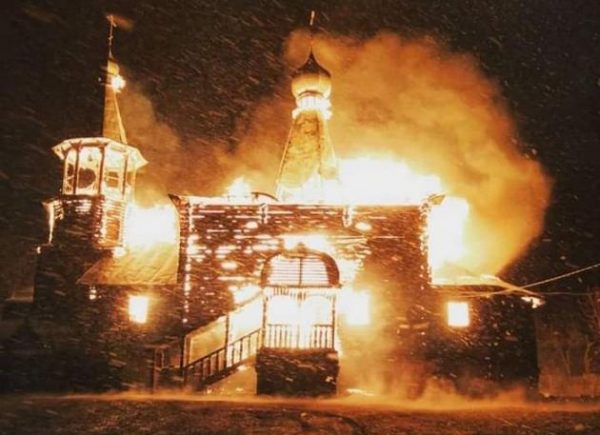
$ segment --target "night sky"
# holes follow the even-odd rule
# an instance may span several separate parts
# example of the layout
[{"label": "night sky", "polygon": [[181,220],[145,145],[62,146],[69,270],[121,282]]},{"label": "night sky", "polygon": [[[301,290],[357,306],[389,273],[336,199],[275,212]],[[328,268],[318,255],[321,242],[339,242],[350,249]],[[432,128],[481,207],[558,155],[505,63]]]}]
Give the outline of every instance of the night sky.
[{"label": "night sky", "polygon": [[[155,106],[160,120],[170,125],[183,138],[202,136],[208,140],[226,141],[233,150],[238,139],[234,134],[236,123],[248,115],[259,98],[270,96],[288,70],[281,59],[284,41],[291,31],[307,23],[310,9],[318,10],[318,30],[363,39],[386,29],[407,37],[433,35],[457,52],[468,52],[477,58],[484,73],[498,81],[530,154],[540,160],[554,181],[552,203],[547,212],[545,232],[503,276],[521,285],[600,262],[600,3],[596,0],[499,1],[495,0],[396,1],[372,0],[292,2],[288,1],[153,1],[130,0],[95,2],[91,0],[17,1],[2,2],[2,72],[0,178],[0,298],[30,282],[35,247],[44,237],[45,222],[40,201],[59,193],[60,163],[49,148],[67,138],[98,135],[101,129],[103,92],[101,77],[106,55],[107,12],[113,12],[132,20],[132,30],[118,30],[115,52],[130,81],[140,84]],[[570,289],[581,290],[599,282],[597,271],[542,288],[546,290]]]}]

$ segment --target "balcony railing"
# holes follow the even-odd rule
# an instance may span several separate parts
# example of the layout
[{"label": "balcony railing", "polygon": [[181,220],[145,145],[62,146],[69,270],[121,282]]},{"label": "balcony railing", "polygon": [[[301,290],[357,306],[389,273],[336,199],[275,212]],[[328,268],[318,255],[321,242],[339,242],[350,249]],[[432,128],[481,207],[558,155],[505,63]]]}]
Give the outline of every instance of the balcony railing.
[{"label": "balcony railing", "polygon": [[265,331],[263,346],[267,348],[307,349],[334,349],[334,330],[333,325],[305,325],[273,324],[268,324]]}]

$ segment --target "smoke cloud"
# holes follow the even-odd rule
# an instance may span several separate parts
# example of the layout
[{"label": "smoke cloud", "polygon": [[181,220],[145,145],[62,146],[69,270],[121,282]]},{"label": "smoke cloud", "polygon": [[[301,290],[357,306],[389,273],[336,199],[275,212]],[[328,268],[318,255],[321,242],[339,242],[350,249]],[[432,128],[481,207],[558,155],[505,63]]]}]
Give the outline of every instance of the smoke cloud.
[{"label": "smoke cloud", "polygon": [[[367,40],[318,35],[313,43],[316,57],[333,75],[331,134],[337,155],[343,159],[365,156],[403,161],[419,173],[436,175],[441,178],[447,194],[466,198],[470,205],[469,223],[466,230],[467,254],[461,265],[474,272],[496,273],[518,255],[542,231],[544,214],[549,201],[551,185],[540,164],[526,154],[498,86],[480,70],[475,59],[468,55],[453,52],[431,39],[405,40],[392,33],[381,33]],[[276,173],[290,124],[294,100],[287,89],[289,82],[282,80],[281,87],[272,97],[258,103],[250,124],[235,135],[242,138],[235,151],[231,153],[225,146],[207,144],[198,139],[202,146],[184,147],[173,130],[157,120],[149,100],[134,88],[123,95],[123,114],[131,141],[139,146],[153,168],[146,189],[138,183],[144,197],[150,198],[149,191],[203,194],[218,192],[235,178],[243,175],[255,190],[273,192]],[[284,57],[291,70],[302,64],[308,54],[308,33],[299,30],[288,37]],[[189,158],[191,148],[202,150],[202,159]]]},{"label": "smoke cloud", "polygon": [[185,144],[174,128],[157,116],[151,100],[147,97],[140,86],[134,83],[128,83],[120,97],[120,108],[129,143],[139,148],[143,156],[150,163],[140,171],[136,185],[136,200],[143,205],[149,206],[159,202],[166,203],[170,202],[167,195],[171,193],[200,195],[214,192],[215,186],[222,186],[224,176],[222,165],[216,160],[220,154],[218,145],[208,143],[204,138],[196,138],[193,144]]}]

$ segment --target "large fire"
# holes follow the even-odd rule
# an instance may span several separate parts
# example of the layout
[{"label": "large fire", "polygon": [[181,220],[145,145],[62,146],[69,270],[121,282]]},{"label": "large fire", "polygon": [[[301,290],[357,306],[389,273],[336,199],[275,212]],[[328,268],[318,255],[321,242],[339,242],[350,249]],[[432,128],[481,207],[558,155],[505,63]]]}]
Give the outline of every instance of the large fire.
[{"label": "large fire", "polygon": [[158,205],[151,207],[143,207],[136,204],[131,204],[127,207],[123,237],[125,248],[134,249],[148,247],[157,244],[172,244],[176,242],[178,230],[177,223],[177,214],[175,208],[170,205]]},{"label": "large fire", "polygon": [[[420,174],[412,170],[405,162],[370,158],[359,158],[340,161],[340,180],[343,197],[350,204],[420,204],[433,195],[445,194],[446,190],[440,178],[435,175]],[[459,262],[466,251],[464,232],[468,217],[469,203],[463,198],[448,196],[441,203],[433,206],[429,216],[427,233],[430,265],[434,274],[447,263]]]},{"label": "large fire", "polygon": [[[444,186],[440,178],[434,175],[420,174],[408,167],[404,162],[370,158],[359,158],[340,161],[340,190],[339,201],[349,204],[384,204],[413,205],[423,203],[429,196],[445,193]],[[428,240],[429,262],[434,276],[445,264],[458,263],[468,252],[468,246],[463,238],[469,214],[469,203],[462,197],[446,196],[440,204],[434,205],[429,215],[427,234]],[[124,245],[130,248],[146,247],[159,243],[175,243],[177,239],[177,218],[175,209],[169,205],[159,205],[147,208],[132,204],[127,211],[124,235]],[[331,248],[327,242],[325,235],[290,235],[286,237],[286,248],[301,242],[312,248],[331,254]],[[248,201],[251,193],[250,187],[243,177],[238,177],[226,190],[223,200],[232,203]]]},{"label": "large fire", "polygon": [[251,194],[251,189],[249,184],[245,181],[244,177],[239,177],[228,187],[225,195],[229,202],[244,202]]},{"label": "large fire", "polygon": [[[366,158],[340,160],[339,189],[334,199],[326,198],[327,202],[361,205],[421,205],[432,195],[444,195],[446,190],[439,176],[421,174],[413,170],[405,162]],[[468,246],[465,241],[464,235],[469,215],[469,205],[466,199],[454,196],[445,196],[439,203],[433,204],[429,214],[427,234],[429,261],[434,277],[446,264],[459,263],[468,252]],[[332,248],[323,234],[301,234],[285,236],[285,248],[290,249],[301,242],[311,248],[333,255]],[[229,202],[244,202],[250,200],[251,188],[243,177],[239,177],[227,188],[224,198]],[[356,225],[368,225],[363,222]],[[366,227],[361,230],[368,231]]]},{"label": "large fire", "polygon": [[[366,205],[421,205],[431,198],[426,235],[429,263],[434,281],[458,265],[470,270],[496,272],[536,234],[548,194],[544,177],[537,164],[521,156],[516,150],[515,134],[508,114],[498,104],[497,90],[465,59],[446,53],[441,47],[423,42],[405,42],[391,35],[384,35],[360,44],[350,44],[330,39],[321,49],[338,80],[335,93],[339,108],[331,122],[332,133],[343,154],[356,155],[369,143],[368,152],[357,158],[338,160],[339,184],[332,189],[316,184],[323,193],[322,202],[335,204]],[[270,144],[280,141],[278,125],[286,113],[280,100],[269,101],[256,118],[258,128],[241,143],[228,170],[248,177],[263,188],[269,185],[263,174],[271,174],[275,162]],[[342,287],[338,300],[338,313],[352,324],[367,324],[370,320],[369,288],[353,289],[352,283],[358,267],[353,261],[338,258],[325,233],[289,234],[284,236],[285,247],[291,249],[300,243],[333,256],[339,268]],[[145,209],[135,206],[127,221],[126,240],[129,246],[147,245],[158,239],[176,241],[175,212],[168,207]],[[250,303],[260,291],[257,286],[235,286],[231,289],[240,311],[239,317],[260,318],[261,305]],[[246,180],[241,177],[236,179],[217,201],[240,205],[253,200],[252,189]],[[329,106],[321,106],[323,101],[306,99],[299,102],[302,109],[328,110],[325,119],[329,119]],[[506,199],[517,199],[518,210],[508,215],[500,210]],[[283,318],[293,321],[297,307],[292,305],[288,311],[283,304],[278,308]],[[207,180],[192,179],[194,184],[207,183],[215,174],[208,166],[201,174],[207,174]],[[368,222],[355,222],[354,227],[365,234],[372,230]],[[236,263],[224,260],[221,265],[224,269],[235,268]],[[342,55],[328,55],[328,50],[333,48]],[[350,63],[339,66],[340,59],[352,59]],[[309,184],[300,190],[314,193]],[[247,228],[256,228],[256,222],[249,222]],[[252,248],[258,251],[265,248],[260,244]],[[291,47],[307,45],[290,43]]]},{"label": "large fire", "polygon": [[[347,204],[396,205],[421,205],[432,195],[444,194],[445,189],[441,179],[437,176],[420,174],[410,168],[404,162],[370,158],[359,158],[340,161],[340,180],[337,201]],[[429,260],[434,279],[438,270],[448,263],[459,262],[467,250],[464,239],[464,230],[467,223],[469,208],[468,202],[463,198],[448,196],[433,206],[429,214],[427,233]],[[288,234],[283,236],[285,249],[294,249],[301,243],[309,248],[326,253],[334,257],[339,268],[342,286],[337,303],[337,311],[349,325],[367,325],[370,321],[370,305],[368,289],[354,289],[352,284],[358,264],[336,257],[336,253],[326,234],[318,233],[312,234]],[[271,307],[277,314],[277,323],[296,326],[299,334],[296,338],[299,347],[303,347],[303,337],[308,337],[312,330],[310,325],[303,325],[301,312],[295,301],[285,296],[280,296]],[[250,200],[250,185],[240,176],[227,188],[223,200],[235,203]],[[239,307],[239,318],[260,318],[261,307],[257,305],[248,305]],[[233,292],[237,302],[244,298]],[[358,223],[366,226],[360,231],[369,231],[368,224]]]},{"label": "large fire", "polygon": [[[338,201],[346,204],[397,205],[418,205],[424,203],[429,196],[445,193],[443,182],[438,176],[419,174],[403,162],[371,158],[340,160],[340,183]],[[447,196],[438,204],[433,205],[429,215],[427,233],[429,260],[433,275],[446,264],[459,261],[468,249],[463,238],[469,211],[469,203],[463,198]],[[177,243],[177,218],[175,209],[167,204],[146,208],[134,204],[128,207],[124,235],[125,246],[130,249],[138,249],[161,243]],[[353,289],[352,283],[357,267],[353,262],[336,258],[340,271],[343,287],[338,299],[338,311],[348,324],[363,325],[370,322],[368,289]],[[283,237],[285,249],[294,249],[300,242],[309,248],[335,256],[335,250],[325,234],[288,234]],[[221,200],[226,203],[243,203],[251,200],[251,188],[243,177],[239,177],[227,188]],[[248,291],[233,291],[235,299],[240,306],[239,313],[240,319],[260,317],[261,306],[247,303],[256,296],[258,288],[253,288]],[[294,313],[280,306],[279,311],[284,318],[293,320]],[[360,231],[370,231],[366,226]]]},{"label": "large fire", "polygon": [[438,194],[443,192],[441,180],[436,176],[421,175],[412,170],[404,162],[364,157],[340,161],[340,181],[343,198],[349,203],[358,204],[419,204],[427,197],[434,194]]}]

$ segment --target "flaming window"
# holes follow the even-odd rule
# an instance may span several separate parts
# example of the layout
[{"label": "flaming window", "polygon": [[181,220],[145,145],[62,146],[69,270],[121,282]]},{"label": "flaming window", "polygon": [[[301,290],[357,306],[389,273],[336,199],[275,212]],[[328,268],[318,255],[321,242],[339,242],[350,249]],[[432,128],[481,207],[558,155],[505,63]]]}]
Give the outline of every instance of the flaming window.
[{"label": "flaming window", "polygon": [[470,323],[469,303],[465,301],[447,301],[447,321],[448,325],[452,327],[461,328],[468,327]]},{"label": "flaming window", "polygon": [[53,151],[64,161],[64,173],[62,194],[67,195],[103,195],[112,199],[123,200],[128,199],[132,193],[135,171],[146,163],[137,149],[105,138],[84,138],[67,140],[54,147]]},{"label": "flaming window", "polygon": [[276,256],[270,264],[271,270],[266,282],[270,286],[291,286],[302,287],[306,286],[327,287],[330,282],[326,265],[317,257],[291,257]]},{"label": "flaming window", "polygon": [[149,306],[149,297],[141,295],[130,295],[128,303],[128,312],[130,321],[135,323],[142,324],[147,322]]}]

